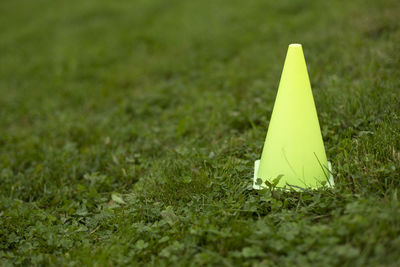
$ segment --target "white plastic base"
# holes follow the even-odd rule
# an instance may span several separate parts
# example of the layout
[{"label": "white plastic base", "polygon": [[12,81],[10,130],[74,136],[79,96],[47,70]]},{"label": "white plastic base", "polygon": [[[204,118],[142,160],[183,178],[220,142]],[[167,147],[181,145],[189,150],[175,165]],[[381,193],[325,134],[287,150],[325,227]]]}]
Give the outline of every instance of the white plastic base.
[{"label": "white plastic base", "polygon": [[[254,168],[253,185],[253,189],[258,190],[260,190],[266,188],[266,186],[264,185],[258,185],[256,184],[258,176],[257,178],[257,174],[258,172],[260,161],[261,160],[256,160],[254,163]],[[329,179],[329,183],[326,185],[329,187],[333,187],[334,185],[334,181],[332,173],[332,166],[330,162],[328,161]]]}]

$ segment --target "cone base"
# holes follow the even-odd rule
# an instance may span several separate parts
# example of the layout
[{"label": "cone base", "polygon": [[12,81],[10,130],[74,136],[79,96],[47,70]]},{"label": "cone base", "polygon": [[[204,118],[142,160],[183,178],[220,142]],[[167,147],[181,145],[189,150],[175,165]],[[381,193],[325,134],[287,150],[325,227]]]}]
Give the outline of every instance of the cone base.
[{"label": "cone base", "polygon": [[[257,190],[261,190],[266,188],[266,186],[264,185],[257,185],[257,179],[258,179],[257,175],[260,163],[260,160],[256,160],[254,163],[254,168],[253,185],[253,189]],[[328,160],[329,179],[329,183],[328,181],[327,186],[331,188],[334,187],[334,180],[332,174],[332,166],[330,162]],[[296,186],[292,186],[288,184],[287,183],[288,188],[296,191],[303,191],[307,189],[308,188],[303,188]]]}]

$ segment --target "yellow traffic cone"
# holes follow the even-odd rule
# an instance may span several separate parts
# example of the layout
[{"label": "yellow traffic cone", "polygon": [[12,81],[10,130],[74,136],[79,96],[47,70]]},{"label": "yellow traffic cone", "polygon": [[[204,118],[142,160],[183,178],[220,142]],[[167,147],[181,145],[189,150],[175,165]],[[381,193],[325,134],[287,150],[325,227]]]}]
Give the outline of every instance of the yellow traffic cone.
[{"label": "yellow traffic cone", "polygon": [[258,189],[265,187],[265,185],[261,185],[258,179],[272,183],[276,178],[280,178],[276,186],[281,188],[286,186],[296,190],[310,188],[316,188],[322,186],[325,180],[329,186],[333,186],[333,181],[330,170],[330,165],[327,159],[313,97],[305,61],[301,44],[290,44],[288,50],[285,61],[280,83],[261,158],[255,162],[255,167],[253,188]]}]

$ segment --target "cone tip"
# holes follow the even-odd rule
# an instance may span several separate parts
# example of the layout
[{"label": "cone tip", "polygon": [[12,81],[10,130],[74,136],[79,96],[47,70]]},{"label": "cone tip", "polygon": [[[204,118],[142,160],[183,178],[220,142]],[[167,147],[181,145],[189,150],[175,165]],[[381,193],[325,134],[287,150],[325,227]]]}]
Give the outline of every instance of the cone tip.
[{"label": "cone tip", "polygon": [[295,44],[290,44],[289,47],[302,47],[302,45],[297,43],[293,43]]}]

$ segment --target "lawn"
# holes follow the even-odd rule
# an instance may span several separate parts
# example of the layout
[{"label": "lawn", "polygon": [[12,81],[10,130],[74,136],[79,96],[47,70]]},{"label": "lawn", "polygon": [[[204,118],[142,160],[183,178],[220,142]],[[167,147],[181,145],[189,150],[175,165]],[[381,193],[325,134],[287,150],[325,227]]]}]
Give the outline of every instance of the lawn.
[{"label": "lawn", "polygon": [[[197,266],[202,265],[225,266],[400,266],[400,2],[396,0],[368,1],[307,1],[220,0],[184,1],[140,0],[134,1],[17,0],[0,2],[0,265],[109,266]],[[254,162],[261,154],[287,49],[289,43],[302,43],[305,55],[327,155],[332,164],[336,188],[299,192],[289,192],[274,188],[259,191],[251,190]]]}]

